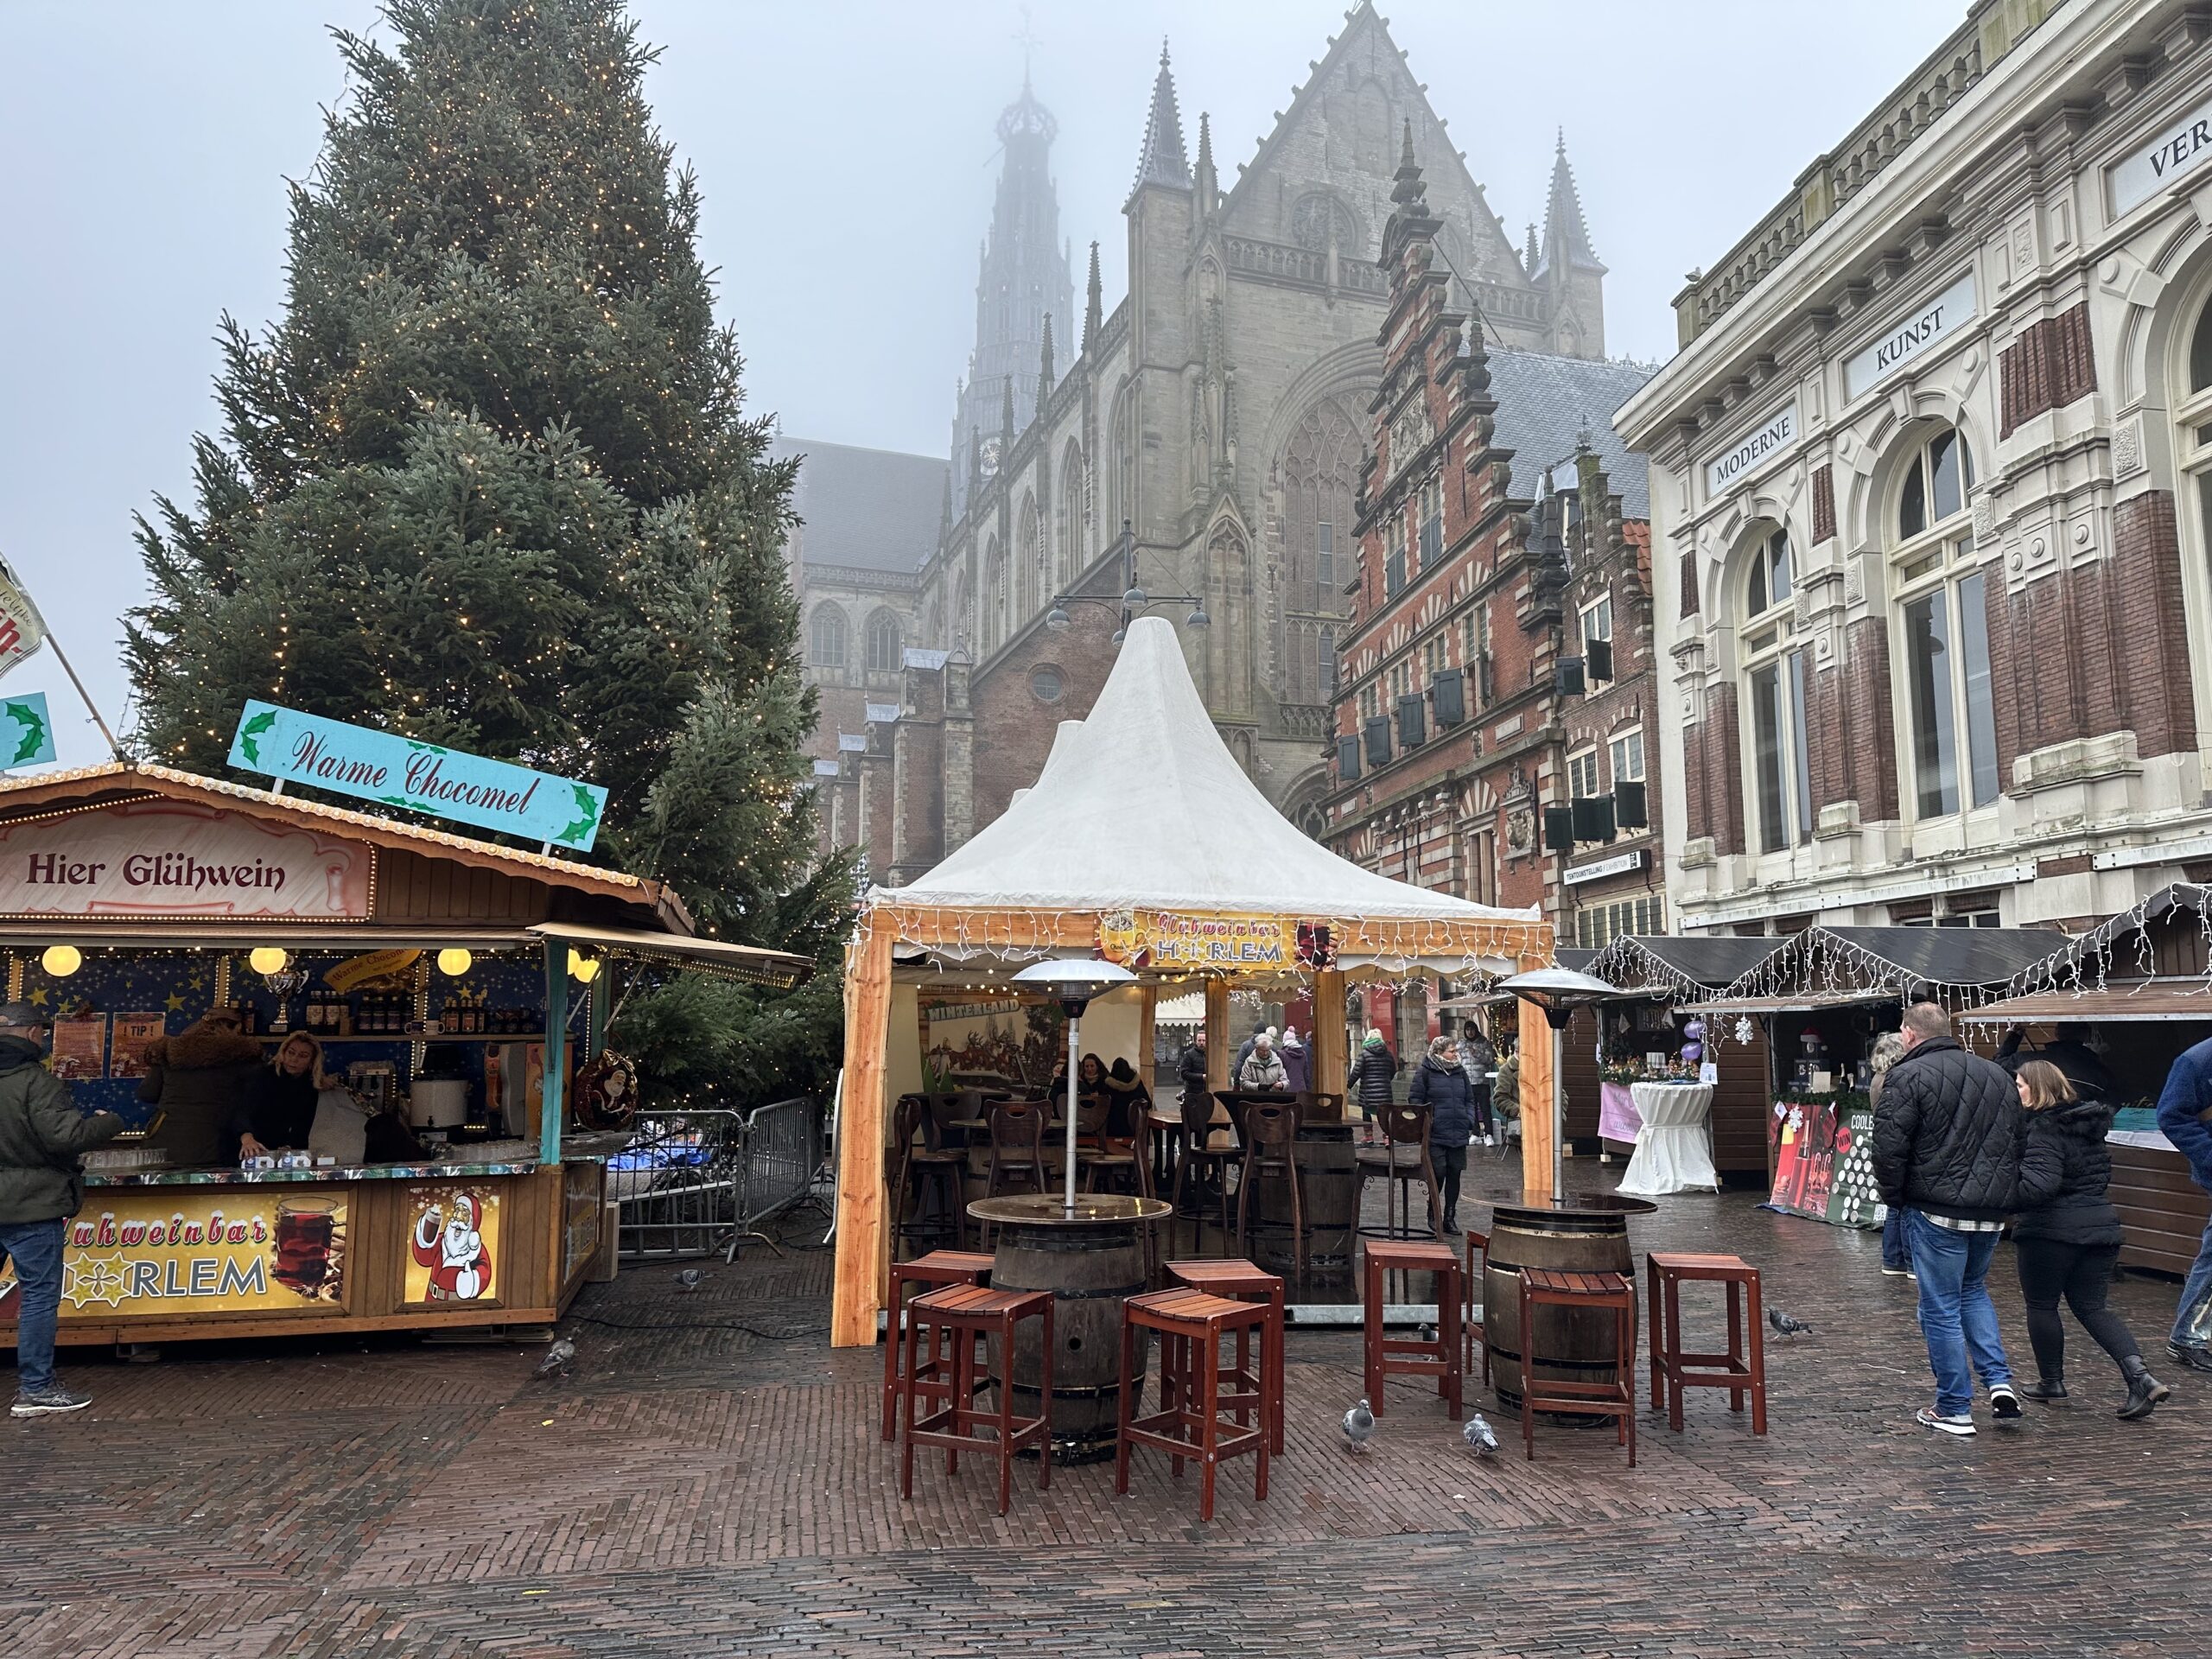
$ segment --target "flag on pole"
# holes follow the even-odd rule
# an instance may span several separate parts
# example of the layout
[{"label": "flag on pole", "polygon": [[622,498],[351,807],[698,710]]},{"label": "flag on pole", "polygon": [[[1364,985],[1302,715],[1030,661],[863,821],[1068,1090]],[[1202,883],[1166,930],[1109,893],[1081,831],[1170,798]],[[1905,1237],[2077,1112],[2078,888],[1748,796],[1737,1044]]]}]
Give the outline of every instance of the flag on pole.
[{"label": "flag on pole", "polygon": [[3,558],[0,558],[0,677],[3,677],[23,660],[36,652],[47,639],[47,630],[41,616],[12,568]]}]

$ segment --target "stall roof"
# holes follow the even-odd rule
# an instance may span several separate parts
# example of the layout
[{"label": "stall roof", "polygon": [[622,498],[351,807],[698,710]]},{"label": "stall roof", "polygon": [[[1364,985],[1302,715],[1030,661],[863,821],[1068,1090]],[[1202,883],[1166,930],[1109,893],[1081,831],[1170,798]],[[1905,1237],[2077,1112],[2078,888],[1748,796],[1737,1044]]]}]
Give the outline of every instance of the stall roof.
[{"label": "stall roof", "polygon": [[2212,1021],[2212,984],[2199,977],[2110,981],[2104,985],[2072,990],[2049,990],[2013,996],[1962,1014],[1958,1017],[1967,1022],[2007,1025],[2028,1025],[2082,1020],[2158,1021]]},{"label": "stall roof", "polygon": [[1806,999],[1842,994],[1849,1000],[1889,1000],[1923,984],[1947,990],[1986,992],[2005,985],[2026,966],[2047,957],[2067,942],[2064,934],[2050,930],[1880,926],[1813,927],[1783,942],[1729,983],[1723,995],[1732,1003],[1782,997],[1789,1006],[1825,1006]]},{"label": "stall roof", "polygon": [[1396,919],[1537,925],[1537,912],[1490,907],[1385,878],[1335,855],[1292,825],[1260,791],[1224,743],[1195,689],[1173,626],[1160,617],[1134,620],[1112,672],[1086,721],[1065,723],[1038,782],[995,821],[908,887],[871,890],[870,903],[945,909],[1092,912],[1141,907],[1311,917],[1318,920]]},{"label": "stall roof", "polygon": [[2022,967],[2008,988],[2016,995],[2056,990],[2079,983],[2088,976],[2103,982],[2109,969],[2118,944],[2177,910],[2192,911],[2202,916],[2212,909],[2212,887],[2191,883],[2173,883],[2144,898],[2132,909],[2113,916],[2096,927],[2066,942],[2043,958]]},{"label": "stall roof", "polygon": [[526,931],[537,938],[561,940],[614,958],[671,963],[705,975],[783,989],[792,988],[812,976],[815,963],[801,956],[717,940],[567,923],[548,923],[533,925]]},{"label": "stall roof", "polygon": [[64,805],[100,806],[156,797],[230,807],[250,807],[255,815],[312,829],[340,824],[374,845],[448,857],[461,863],[531,875],[551,885],[575,888],[646,907],[673,926],[688,933],[693,925],[677,895],[658,882],[616,870],[475,839],[411,822],[353,810],[295,794],[281,794],[149,762],[114,761],[0,781],[0,822]]},{"label": "stall roof", "polygon": [[1662,995],[1702,1004],[1704,995],[1730,986],[1787,942],[1770,936],[1708,935],[1705,936],[1624,936],[1607,945],[1586,970],[1599,978],[1622,985],[1629,995]]},{"label": "stall roof", "polygon": [[1838,991],[1762,996],[1742,996],[1726,994],[1695,1006],[1700,1014],[1759,1014],[1811,1012],[1827,1008],[1872,1005],[1897,1000],[1900,993],[1894,989],[1866,991]]}]

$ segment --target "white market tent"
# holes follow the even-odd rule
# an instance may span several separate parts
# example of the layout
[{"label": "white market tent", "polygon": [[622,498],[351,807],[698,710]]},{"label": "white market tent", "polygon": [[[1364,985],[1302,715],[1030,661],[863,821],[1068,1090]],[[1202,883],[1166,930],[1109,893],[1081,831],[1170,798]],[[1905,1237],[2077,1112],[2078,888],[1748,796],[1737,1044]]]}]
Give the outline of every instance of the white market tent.
[{"label": "white market tent", "polygon": [[[843,1346],[873,1341],[887,1242],[883,1168],[888,1007],[894,950],[962,963],[1007,963],[1097,953],[1102,922],[1138,912],[1281,918],[1328,925],[1336,960],[1312,975],[1317,1007],[1339,1006],[1346,974],[1506,973],[1551,961],[1553,931],[1536,911],[1490,907],[1382,877],[1338,857],[1298,830],[1262,795],[1222,741],[1198,693],[1172,625],[1149,617],[1133,621],[1116,665],[1086,721],[1064,722],[1035,785],[1017,794],[1004,814],[912,885],[870,890],[849,957],[834,1341]],[[1523,1088],[1550,1091],[1548,1038],[1524,1044]],[[1524,1141],[1524,1159],[1549,1182],[1548,1134]],[[1336,1021],[1319,1020],[1315,1046],[1341,1048]],[[1226,998],[1226,981],[1208,980],[1208,999]],[[1332,1075],[1317,1051],[1317,1075]]]}]

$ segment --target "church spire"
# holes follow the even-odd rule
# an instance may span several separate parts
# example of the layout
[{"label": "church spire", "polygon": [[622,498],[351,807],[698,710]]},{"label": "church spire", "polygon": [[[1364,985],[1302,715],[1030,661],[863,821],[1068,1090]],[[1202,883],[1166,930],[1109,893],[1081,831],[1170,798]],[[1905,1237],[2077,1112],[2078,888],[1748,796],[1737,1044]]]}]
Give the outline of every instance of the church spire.
[{"label": "church spire", "polygon": [[1159,68],[1155,79],[1138,172],[1131,194],[1150,183],[1189,189],[1192,184],[1166,42],[1164,38]]},{"label": "church spire", "polygon": [[1051,315],[1048,311],[1044,319],[1038,384],[1035,402],[1037,409],[1041,412],[1048,402],[1055,382],[1053,336]]},{"label": "church spire", "polygon": [[1090,355],[1103,325],[1102,289],[1098,242],[1093,240],[1090,245],[1084,318],[1081,344],[1082,352],[1086,358]]},{"label": "church spire", "polygon": [[1543,242],[1543,263],[1548,268],[1556,261],[1562,265],[1604,270],[1592,248],[1574,179],[1567,156],[1562,127],[1559,131],[1548,202]]},{"label": "church spire", "polygon": [[1195,166],[1195,183],[1199,216],[1203,219],[1213,211],[1217,197],[1217,181],[1211,140],[1209,115],[1205,111],[1201,111],[1197,161]]}]

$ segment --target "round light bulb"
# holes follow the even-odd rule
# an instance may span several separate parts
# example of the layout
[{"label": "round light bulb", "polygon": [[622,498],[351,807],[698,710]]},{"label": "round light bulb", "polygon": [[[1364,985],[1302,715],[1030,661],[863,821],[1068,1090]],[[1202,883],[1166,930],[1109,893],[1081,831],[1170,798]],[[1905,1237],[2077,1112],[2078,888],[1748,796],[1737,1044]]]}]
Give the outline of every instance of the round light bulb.
[{"label": "round light bulb", "polygon": [[65,944],[49,946],[43,953],[41,959],[42,969],[50,976],[56,978],[67,978],[79,970],[82,962],[81,951],[75,946]]},{"label": "round light bulb", "polygon": [[473,954],[465,948],[450,947],[441,950],[437,954],[435,960],[438,969],[448,976],[461,977],[469,971],[473,964]]},{"label": "round light bulb", "polygon": [[255,973],[267,976],[281,973],[285,969],[289,960],[288,952],[280,947],[257,947],[250,952],[248,961]]},{"label": "round light bulb", "polygon": [[584,957],[572,948],[569,953],[568,964],[570,976],[579,982],[588,985],[597,976],[601,964],[599,959]]}]

